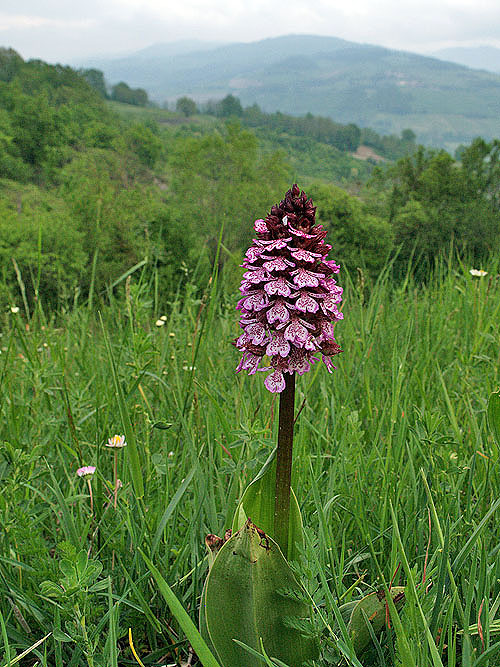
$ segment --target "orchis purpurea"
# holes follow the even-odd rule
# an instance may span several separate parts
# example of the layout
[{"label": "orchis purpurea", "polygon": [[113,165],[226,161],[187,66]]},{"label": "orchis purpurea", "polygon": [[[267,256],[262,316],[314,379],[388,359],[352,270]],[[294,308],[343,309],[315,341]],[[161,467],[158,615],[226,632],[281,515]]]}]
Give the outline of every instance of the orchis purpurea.
[{"label": "orchis purpurea", "polygon": [[[240,327],[244,330],[234,344],[243,354],[236,371],[246,370],[250,376],[258,370],[272,370],[263,383],[270,392],[281,393],[285,388],[285,373],[304,375],[319,358],[314,355],[321,353],[329,373],[335,368],[331,358],[342,350],[334,338],[334,323],[344,318],[338,308],[342,298],[342,289],[333,277],[339,270],[339,266],[327,256],[332,246],[325,242],[326,232],[321,225],[315,225],[315,208],[311,199],[294,184],[279,204],[273,206],[265,219],[255,220],[256,237],[247,252],[242,266],[246,269],[240,288],[242,296],[236,307],[241,311]],[[269,358],[269,366],[258,368],[265,355]]]}]

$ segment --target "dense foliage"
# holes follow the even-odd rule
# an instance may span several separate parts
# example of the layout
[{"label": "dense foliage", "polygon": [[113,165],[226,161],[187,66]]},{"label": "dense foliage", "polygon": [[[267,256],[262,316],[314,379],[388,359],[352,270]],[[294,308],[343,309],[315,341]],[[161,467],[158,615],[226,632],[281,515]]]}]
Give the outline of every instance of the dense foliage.
[{"label": "dense foliage", "polygon": [[384,171],[378,170],[373,178],[373,183],[384,191],[390,191],[383,212],[393,230],[395,247],[401,248],[398,261],[403,270],[410,256],[414,254],[418,261],[421,277],[431,268],[437,255],[454,243],[461,249],[466,249],[475,263],[481,263],[486,255],[497,248],[500,241],[500,165],[499,161],[500,143],[497,139],[489,143],[477,138],[469,147],[462,149],[460,164],[444,151],[425,150],[421,147],[413,156],[404,158]]},{"label": "dense foliage", "polygon": [[[280,112],[271,113],[263,112],[256,103],[244,108],[238,98],[232,95],[228,95],[217,102],[211,101],[201,106],[204,112],[222,118],[238,117],[246,127],[257,130],[266,136],[285,136],[289,139],[298,137],[310,140],[333,147],[342,152],[355,152],[361,143],[376,149],[380,155],[390,159],[396,159],[414,150],[416,135],[409,129],[403,130],[400,137],[394,135],[390,136],[381,136],[373,130],[368,128],[360,129],[355,123],[343,124],[334,121],[330,118],[319,116],[309,113],[299,117]],[[187,98],[179,98],[185,106]],[[194,101],[190,101],[195,108]]]},{"label": "dense foliage", "polygon": [[[172,296],[190,276],[202,283],[209,274],[223,227],[220,267],[248,244],[247,222],[269,208],[293,180],[306,185],[346,267],[376,276],[387,259],[396,254],[395,270],[404,276],[409,256],[418,256],[418,277],[424,279],[437,251],[448,250],[452,242],[478,264],[500,242],[498,142],[476,141],[460,150],[458,163],[445,151],[414,150],[415,134],[406,129],[400,137],[380,137],[378,133],[307,114],[302,118],[262,112],[256,105],[244,109],[237,97],[229,96],[199,112],[191,98],[179,98],[176,113],[156,108],[106,101],[107,89],[101,72],[48,65],[40,61],[25,62],[14,50],[0,50],[0,253],[2,277],[0,300],[2,307],[23,298],[28,309],[38,299],[55,304],[98,299],[144,263],[158,268],[159,291]],[[362,140],[366,160],[352,156]],[[386,158],[402,156],[395,164]]]},{"label": "dense foliage", "polygon": [[[267,391],[259,379],[234,375],[238,355],[229,342],[239,333],[235,308],[239,278],[211,283],[198,299],[198,286],[188,285],[181,301],[167,303],[155,289],[156,272],[148,267],[132,276],[123,298],[111,297],[98,314],[83,306],[58,315],[55,327],[40,306],[29,320],[22,311],[0,314],[0,620],[0,664],[52,633],[22,664],[44,667],[115,667],[134,663],[126,633],[132,628],[134,644],[145,665],[186,664],[189,646],[149,574],[140,549],[152,559],[195,621],[206,568],[204,538],[208,533],[225,534],[247,481],[253,478],[275,443],[278,420]],[[451,272],[441,265],[428,285],[393,285],[386,271],[375,284],[342,271],[345,319],[335,331],[344,352],[336,358],[337,371],[330,376],[323,367],[298,379],[294,483],[306,526],[305,578],[321,615],[315,614],[324,654],[320,667],[343,665],[335,638],[322,623],[323,617],[337,635],[334,612],[338,605],[380,589],[383,582],[408,586],[400,623],[385,630],[377,650],[360,658],[363,667],[430,666],[433,644],[444,667],[484,666],[480,652],[492,649],[497,664],[499,646],[495,616],[499,592],[499,450],[485,425],[486,398],[499,384],[499,302],[498,261],[485,266],[489,275],[477,279],[458,263]],[[113,453],[104,444],[128,422],[127,445],[118,455],[118,475],[123,483],[113,504]],[[91,510],[88,484],[75,471],[86,465],[96,466]],[[133,442],[145,491],[142,499],[134,492]],[[475,625],[479,616],[485,630],[482,642]],[[404,658],[409,645],[415,661]]]},{"label": "dense foliage", "polygon": [[[145,665],[186,663],[189,646],[153,583],[140,549],[154,561],[194,619],[206,570],[202,538],[208,533],[224,534],[246,483],[255,475],[275,442],[278,419],[263,384],[235,376],[236,355],[229,342],[239,333],[234,310],[243,248],[249,245],[251,224],[277,202],[295,176],[306,183],[341,266],[346,316],[335,332],[343,349],[332,377],[318,368],[298,383],[295,484],[307,531],[303,564],[316,610],[314,631],[321,637],[322,665],[342,665],[337,606],[390,584],[407,586],[401,617],[362,658],[363,667],[430,665],[482,667],[496,663],[500,648],[496,635],[500,577],[498,513],[499,451],[485,423],[486,398],[499,383],[499,141],[476,140],[456,156],[421,148],[393,164],[387,161],[376,168],[331,143],[335,127],[319,119],[261,115],[262,126],[244,127],[246,110],[233,97],[217,115],[200,114],[184,101],[176,112],[106,101],[100,73],[23,61],[14,51],[0,50],[0,552],[0,664],[15,664],[15,656],[43,640],[21,664],[62,667],[116,667],[134,662],[127,636],[128,627]],[[128,443],[116,463],[104,443],[115,434],[125,433]],[[77,476],[78,467],[97,466],[92,481]],[[364,134],[368,145],[391,139]],[[400,138],[410,146],[415,137],[408,132]]]}]

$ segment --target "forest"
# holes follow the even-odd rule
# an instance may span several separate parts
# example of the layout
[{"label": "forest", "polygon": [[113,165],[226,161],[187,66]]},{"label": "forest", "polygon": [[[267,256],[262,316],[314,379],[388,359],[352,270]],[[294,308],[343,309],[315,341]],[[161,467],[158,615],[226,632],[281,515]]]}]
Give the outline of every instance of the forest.
[{"label": "forest", "polygon": [[[394,270],[401,274],[410,256],[416,258],[421,276],[430,269],[436,255],[452,246],[478,264],[499,244],[498,141],[487,142],[478,138],[454,157],[445,152],[418,147],[410,130],[399,140],[309,115],[300,119],[282,114],[265,114],[255,107],[243,109],[237,98],[228,97],[207,107],[200,116],[179,99],[176,113],[140,106],[133,100],[120,105],[115,85],[109,95],[118,106],[109,106],[103,78],[95,70],[81,72],[36,61],[24,62],[16,52],[3,50],[0,59],[0,183],[2,283],[0,299],[4,308],[19,292],[20,278],[27,303],[33,303],[34,294],[51,304],[69,304],[101,294],[129,270],[144,261],[158,269],[162,293],[169,293],[188,277],[208,275],[220,230],[224,223],[222,265],[228,255],[242,250],[247,221],[269,206],[293,180],[305,184],[349,269],[363,268],[374,277],[388,258],[395,257]],[[384,160],[362,161],[351,156],[362,141]]]}]

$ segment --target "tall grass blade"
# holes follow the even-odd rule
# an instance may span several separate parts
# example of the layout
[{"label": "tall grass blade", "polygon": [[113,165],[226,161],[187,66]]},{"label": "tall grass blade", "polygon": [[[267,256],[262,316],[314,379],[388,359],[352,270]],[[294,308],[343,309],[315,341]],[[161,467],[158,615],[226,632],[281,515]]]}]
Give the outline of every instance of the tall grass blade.
[{"label": "tall grass blade", "polygon": [[158,570],[147,556],[139,549],[140,553],[157,584],[161,594],[167,603],[172,613],[178,622],[198,657],[204,667],[222,667],[212,654],[193,622],[171,589]]}]

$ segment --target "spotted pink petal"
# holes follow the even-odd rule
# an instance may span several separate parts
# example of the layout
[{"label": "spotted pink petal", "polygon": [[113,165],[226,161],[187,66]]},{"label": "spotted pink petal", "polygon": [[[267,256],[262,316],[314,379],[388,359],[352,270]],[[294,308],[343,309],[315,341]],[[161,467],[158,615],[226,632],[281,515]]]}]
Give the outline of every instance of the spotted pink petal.
[{"label": "spotted pink petal", "polygon": [[250,340],[253,344],[258,345],[262,344],[266,336],[266,332],[265,328],[262,324],[258,323],[253,323],[245,328],[245,334]]},{"label": "spotted pink petal", "polygon": [[258,243],[265,247],[266,252],[270,252],[276,249],[283,249],[288,247],[288,243],[292,240],[292,236],[287,238],[285,238],[270,240],[266,241],[262,240]]},{"label": "spotted pink petal", "polygon": [[320,285],[326,289],[330,292],[336,288],[337,286],[335,279],[331,278],[327,278],[323,279],[324,278],[320,279]]},{"label": "spotted pink petal", "polygon": [[235,343],[235,345],[238,349],[243,350],[245,349],[247,344],[250,342],[250,338],[248,337],[246,333],[242,333],[238,338]]},{"label": "spotted pink petal", "polygon": [[309,337],[309,334],[305,326],[297,320],[293,320],[285,329],[285,338],[292,343],[298,347],[303,347]]},{"label": "spotted pink petal", "polygon": [[255,289],[255,288],[256,287],[246,280],[242,280],[240,287],[240,291],[243,295],[247,295]]},{"label": "spotted pink petal", "polygon": [[317,302],[312,296],[307,293],[302,293],[295,303],[296,308],[300,311],[306,313],[306,312],[313,313],[318,312],[319,306]]},{"label": "spotted pink petal", "polygon": [[250,263],[254,263],[256,261],[260,258],[262,254],[262,250],[259,248],[252,246],[246,251],[245,255],[248,259]]},{"label": "spotted pink petal", "polygon": [[257,267],[259,268],[254,268],[248,271],[243,274],[243,278],[249,283],[255,284],[263,281],[268,279],[268,274],[263,267]]},{"label": "spotted pink petal", "polygon": [[309,287],[317,287],[320,282],[320,278],[324,277],[324,274],[317,273],[309,271],[303,268],[300,268],[290,273],[294,276],[293,280],[296,286],[300,288]]},{"label": "spotted pink petal", "polygon": [[334,341],[335,340],[333,323],[328,321],[323,321],[321,324],[321,339],[324,340],[330,340]]},{"label": "spotted pink petal", "polygon": [[273,373],[266,377],[264,383],[266,388],[272,393],[281,393],[285,388],[285,380],[282,372],[276,369]]},{"label": "spotted pink petal", "polygon": [[263,263],[263,267],[264,267],[266,271],[271,272],[278,271],[282,271],[286,270],[290,266],[294,266],[294,264],[288,260],[284,259],[280,257],[275,257]]},{"label": "spotted pink petal", "polygon": [[288,229],[289,229],[291,233],[302,238],[306,238],[308,239],[315,238],[315,235],[308,234],[302,231],[298,230],[294,228],[290,225],[288,225]]},{"label": "spotted pink petal", "polygon": [[317,258],[321,257],[321,254],[312,252],[304,249],[298,249],[291,252],[291,256],[300,261],[311,262],[315,262]]},{"label": "spotted pink petal", "polygon": [[267,298],[264,292],[260,291],[249,296],[243,300],[243,308],[249,311],[259,311],[266,307],[267,303]]},{"label": "spotted pink petal", "polygon": [[290,360],[289,365],[289,369],[296,372],[300,375],[302,375],[309,371],[311,366],[311,359],[317,360],[313,357],[310,358],[306,355],[301,355],[295,354]]},{"label": "spotted pink petal", "polygon": [[277,334],[277,336],[267,345],[266,350],[266,354],[269,356],[279,355],[282,357],[286,357],[290,352],[290,345],[288,341],[284,337],[282,334]]},{"label": "spotted pink petal", "polygon": [[261,219],[257,219],[254,223],[254,228],[257,233],[266,233],[268,232],[268,228],[266,223],[265,220]]},{"label": "spotted pink petal", "polygon": [[314,338],[310,335],[309,337],[304,344],[304,349],[311,351],[315,351],[319,348],[319,344],[316,343]]},{"label": "spotted pink petal", "polygon": [[329,268],[335,273],[339,273],[340,269],[340,266],[336,264],[334,260],[328,260],[324,259],[322,263],[326,265]]},{"label": "spotted pink petal", "polygon": [[264,289],[269,296],[274,295],[278,295],[282,296],[287,297],[291,294],[291,285],[284,277],[279,277],[279,278],[271,280],[264,285]]},{"label": "spotted pink petal", "polygon": [[277,321],[281,323],[287,322],[290,318],[290,313],[285,304],[284,299],[277,299],[273,306],[267,311],[267,319],[270,324]]},{"label": "spotted pink petal", "polygon": [[236,372],[240,372],[242,370],[248,370],[248,375],[252,375],[256,373],[258,364],[262,358],[250,352],[245,352],[237,368],[236,367]]},{"label": "spotted pink petal", "polygon": [[322,301],[321,307],[326,316],[334,319],[339,320],[343,319],[343,314],[338,311],[337,305],[338,301],[333,297],[327,297]]}]

